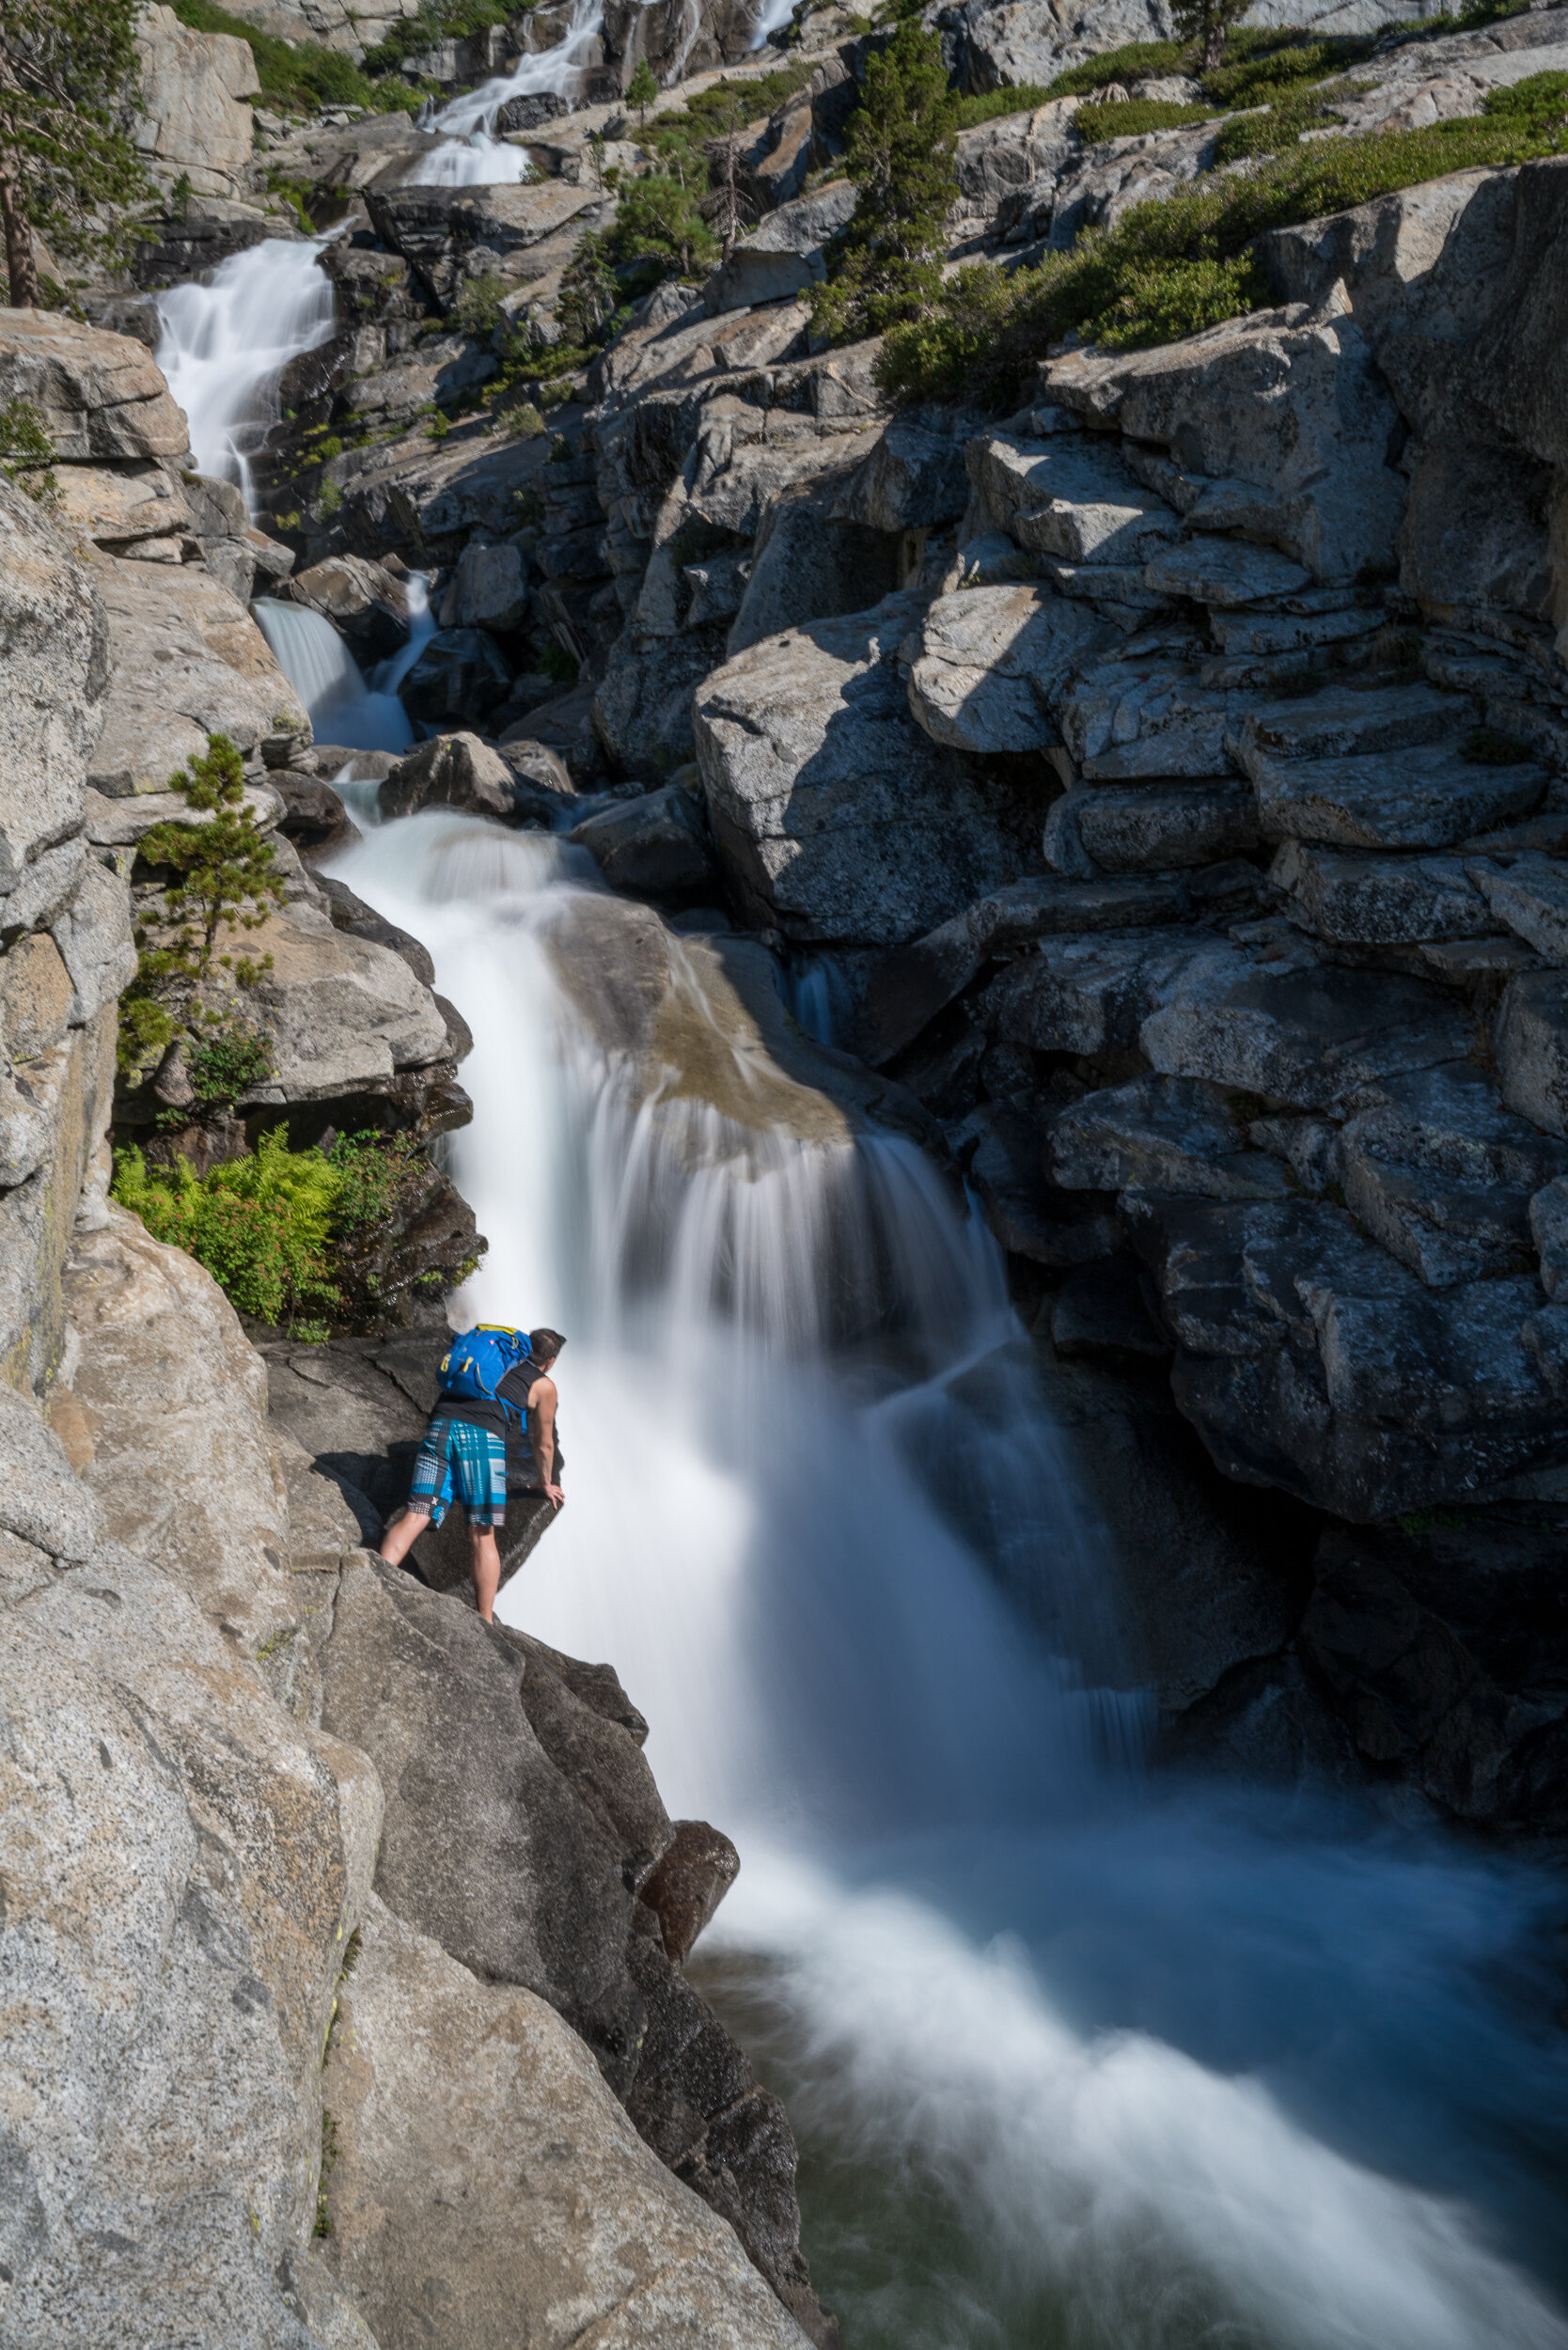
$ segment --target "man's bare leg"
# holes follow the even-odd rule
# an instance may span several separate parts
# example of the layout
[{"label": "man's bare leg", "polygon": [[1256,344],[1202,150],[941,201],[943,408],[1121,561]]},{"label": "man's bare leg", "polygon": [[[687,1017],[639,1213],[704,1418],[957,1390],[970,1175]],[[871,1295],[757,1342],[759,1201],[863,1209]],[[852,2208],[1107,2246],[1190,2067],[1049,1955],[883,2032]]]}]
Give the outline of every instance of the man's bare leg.
[{"label": "man's bare leg", "polygon": [[494,1622],[493,1608],[500,1579],[500,1563],[495,1530],[491,1528],[470,1528],[472,1574],[478,1612],[485,1622]]},{"label": "man's bare leg", "polygon": [[384,1533],[378,1547],[378,1554],[385,1563],[400,1565],[415,1542],[431,1525],[430,1513],[405,1511],[404,1514]]}]

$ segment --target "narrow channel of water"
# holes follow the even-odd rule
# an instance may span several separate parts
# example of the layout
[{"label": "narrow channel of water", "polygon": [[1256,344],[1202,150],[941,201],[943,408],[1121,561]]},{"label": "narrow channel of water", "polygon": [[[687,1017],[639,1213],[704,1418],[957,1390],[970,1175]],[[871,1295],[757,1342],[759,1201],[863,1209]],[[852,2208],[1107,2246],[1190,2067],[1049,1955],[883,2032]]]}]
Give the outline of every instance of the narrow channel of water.
[{"label": "narrow channel of water", "polygon": [[[738,1838],[744,1867],[696,1970],[787,2096],[801,2142],[808,2254],[855,2350],[1567,2350],[1568,2063],[1548,2011],[1562,1887],[1547,1874],[1349,1805],[1159,1779],[1139,1762],[1145,1709],[1118,1660],[1105,1550],[1041,1402],[994,1244],[902,1140],[831,1146],[722,1120],[672,1075],[647,1099],[586,1033],[556,973],[594,878],[581,853],[459,818],[426,815],[382,828],[338,867],[358,892],[423,940],[474,1030],[474,1126],[453,1138],[454,1170],[492,1249],[459,1309],[566,1329],[560,1387],[572,1459],[569,1508],[504,1599],[503,1613],[572,1653],[610,1659],[654,1726],[648,1751],[672,1811],[713,1818]],[[1024,1627],[1002,1594],[1026,1571],[1048,1600],[1049,1642]],[[683,980],[700,1017],[704,978],[696,955]]]}]

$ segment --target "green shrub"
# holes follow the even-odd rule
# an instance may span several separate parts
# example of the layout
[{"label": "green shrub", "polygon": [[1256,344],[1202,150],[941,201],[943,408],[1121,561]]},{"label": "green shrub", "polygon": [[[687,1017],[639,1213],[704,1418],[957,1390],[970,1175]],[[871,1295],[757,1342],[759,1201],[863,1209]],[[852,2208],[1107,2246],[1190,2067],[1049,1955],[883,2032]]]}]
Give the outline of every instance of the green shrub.
[{"label": "green shrub", "polygon": [[1270,285],[1248,256],[1226,260],[1205,258],[1135,265],[1123,273],[1118,296],[1099,319],[1096,339],[1105,350],[1129,350],[1178,340],[1272,300]]},{"label": "green shrub", "polygon": [[1051,99],[1076,95],[1089,96],[1114,84],[1129,85],[1141,78],[1171,76],[1189,71],[1193,59],[1189,45],[1179,40],[1127,43],[1115,50],[1104,52],[1054,77],[1043,95]]},{"label": "green shrub", "polygon": [[447,314],[447,325],[468,337],[487,337],[493,335],[502,317],[502,301],[509,289],[507,282],[497,273],[488,272],[467,280]]},{"label": "green shrub", "polygon": [[644,290],[650,290],[668,275],[689,276],[713,266],[721,246],[701,216],[696,193],[677,179],[660,173],[623,184],[615,221],[602,237],[601,254],[613,267],[646,262]]},{"label": "green shrub", "polygon": [[0,407],[0,472],[39,505],[53,509],[61,504],[59,486],[54,468],[55,448],[39,412],[24,397],[14,397]]},{"label": "green shrub", "polygon": [[956,102],[956,128],[961,131],[978,127],[987,121],[1027,111],[1031,112],[1055,93],[1040,86],[1023,85],[963,97]]},{"label": "green shrub", "polygon": [[263,1136],[255,1153],[213,1167],[205,1178],[196,1178],[186,1159],[177,1159],[173,1167],[149,1167],[135,1146],[116,1153],[112,1197],[140,1217],[154,1238],[182,1248],[214,1276],[238,1309],[275,1324],[299,1304],[336,1305],[337,1292],[328,1276],[325,1258],[342,1189],[341,1178],[319,1152],[290,1152],[285,1127]]},{"label": "green shrub", "polygon": [[1148,100],[1133,100],[1105,103],[1085,103],[1074,115],[1074,130],[1087,145],[1115,138],[1143,135],[1155,131],[1186,126],[1213,118],[1213,110],[1205,106]]},{"label": "green shrub", "polygon": [[580,666],[575,659],[557,644],[552,643],[547,645],[541,658],[541,672],[564,688],[576,684]]},{"label": "green shrub", "polygon": [[422,95],[400,80],[377,82],[356,68],[346,53],[310,40],[290,41],[263,32],[248,21],[233,15],[211,0],[171,0],[180,22],[194,30],[228,35],[244,40],[251,48],[264,102],[284,110],[353,105],[384,111],[411,110],[422,103]]},{"label": "green shrub", "polygon": [[[336,1138],[328,1150],[290,1151],[286,1125],[262,1136],[255,1152],[215,1167],[198,1179],[186,1159],[149,1167],[135,1146],[117,1152],[112,1196],[140,1216],[153,1237],[182,1248],[212,1273],[239,1310],[274,1324],[310,1307],[328,1309],[369,1303],[374,1281],[364,1273],[367,1247],[429,1180],[430,1169],[413,1137],[367,1132]],[[310,1321],[296,1326],[297,1333],[324,1340],[327,1325]]]},{"label": "green shrub", "polygon": [[1367,133],[1294,145],[1250,170],[1206,177],[1168,198],[1135,206],[1108,234],[1087,233],[1069,253],[1048,255],[1039,268],[1005,272],[991,264],[976,264],[944,282],[928,316],[889,329],[876,373],[886,389],[902,399],[974,397],[1005,402],[1015,398],[1048,346],[1071,333],[1115,347],[1172,337],[1270,300],[1264,280],[1248,270],[1245,258],[1256,238],[1272,229],[1351,209],[1387,193],[1477,165],[1518,163],[1568,150],[1568,76],[1545,73],[1488,95],[1484,115],[1408,131]]},{"label": "green shrub", "polygon": [[588,347],[614,314],[619,303],[619,286],[602,237],[590,231],[582,238],[562,276],[557,306],[557,321],[565,342],[579,348]]}]

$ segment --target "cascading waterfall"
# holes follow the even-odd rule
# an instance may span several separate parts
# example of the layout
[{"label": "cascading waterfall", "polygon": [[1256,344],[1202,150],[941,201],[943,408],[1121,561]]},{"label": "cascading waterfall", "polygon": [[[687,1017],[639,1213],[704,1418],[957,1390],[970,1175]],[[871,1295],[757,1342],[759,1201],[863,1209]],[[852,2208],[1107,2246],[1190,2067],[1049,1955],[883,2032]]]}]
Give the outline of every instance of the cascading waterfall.
[{"label": "cascading waterfall", "polygon": [[[492,1246],[459,1310],[559,1324],[570,1503],[502,1608],[560,1649],[613,1661],[654,1726],[649,1752],[672,1811],[716,1819],[739,1838],[744,1872],[705,1942],[698,1974],[787,2091],[800,2138],[808,2252],[855,2350],[1568,2350],[1563,2211],[1565,2057],[1528,2018],[1545,2012],[1544,1928],[1559,1912],[1554,1887],[1526,1866],[1466,1852],[1356,1805],[1149,1778],[1138,1762],[1146,1713],[1120,1674],[1113,1575],[1039,1402],[996,1249],[911,1148],[894,1139],[833,1148],[728,1123],[671,1078],[646,1102],[584,1034],[551,959],[593,885],[582,853],[447,815],[385,825],[338,866],[357,891],[430,944],[439,982],[473,1022],[475,1124],[453,1139],[453,1170]],[[1031,1588],[1033,1631],[1005,1595]]]},{"label": "cascading waterfall", "polygon": [[500,111],[510,100],[539,94],[565,95],[583,67],[603,25],[603,0],[574,0],[573,14],[561,41],[548,51],[522,55],[510,74],[491,78],[473,92],[455,99],[435,115],[431,127],[447,134],[446,142],[424,157],[411,177],[411,183],[450,186],[519,183],[530,175],[525,150],[495,137],[495,123]]},{"label": "cascading waterfall", "polygon": [[290,361],[329,340],[334,331],[334,288],[316,261],[328,240],[268,240],[221,263],[207,283],[183,283],[156,298],[163,332],[154,356],[189,424],[192,448],[202,474],[236,482],[255,512],[250,462],[278,414],[274,394],[277,379]]},{"label": "cascading waterfall", "polygon": [[409,639],[397,654],[378,665],[368,683],[338,631],[319,612],[283,599],[258,599],[251,609],[283,671],[305,702],[318,739],[352,749],[402,751],[414,744],[414,729],[397,690],[435,632],[425,575],[415,573],[407,580]]}]

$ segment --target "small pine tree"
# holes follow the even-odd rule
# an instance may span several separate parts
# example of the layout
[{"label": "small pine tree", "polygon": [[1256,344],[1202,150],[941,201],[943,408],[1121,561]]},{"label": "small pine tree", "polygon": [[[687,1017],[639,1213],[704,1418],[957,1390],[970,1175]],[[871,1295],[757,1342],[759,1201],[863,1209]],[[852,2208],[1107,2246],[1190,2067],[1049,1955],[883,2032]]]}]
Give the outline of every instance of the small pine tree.
[{"label": "small pine tree", "polygon": [[113,215],[150,194],[131,136],[139,83],[139,63],[133,37],[138,0],[6,0],[0,10],[0,212],[12,306],[39,307],[40,290],[31,244],[34,230],[62,258],[94,252],[108,259],[121,258],[131,243],[129,225]]},{"label": "small pine tree", "polygon": [[638,62],[626,91],[627,102],[637,110],[639,122],[645,126],[648,109],[657,98],[658,86],[647,59],[643,57]]},{"label": "small pine tree", "polygon": [[591,231],[584,236],[562,276],[557,306],[557,321],[566,344],[580,351],[591,347],[602,325],[614,314],[619,297],[617,280],[604,254],[603,240]]},{"label": "small pine tree", "polygon": [[196,1042],[229,1028],[233,1016],[213,1009],[205,997],[215,979],[247,989],[271,966],[271,960],[218,953],[223,934],[261,927],[272,906],[285,901],[285,885],[272,848],[244,802],[243,767],[239,752],[227,738],[213,735],[207,752],[170,779],[170,787],[203,822],[164,821],[149,828],[139,842],[138,858],[148,867],[166,870],[164,922],[137,926],[138,969],[121,1001],[120,1066],[136,1080],[179,1035]]},{"label": "small pine tree", "polygon": [[1200,45],[1200,71],[1215,71],[1222,62],[1229,27],[1244,14],[1251,0],[1172,0],[1171,16],[1178,39]]},{"label": "small pine tree", "polygon": [[880,331],[891,323],[927,314],[938,298],[948,213],[957,197],[956,146],[958,102],[949,91],[939,40],[913,19],[902,24],[886,50],[867,59],[862,102],[848,122],[845,169],[857,189],[856,211],[830,251],[832,281],[814,297],[815,323],[836,340]]}]

